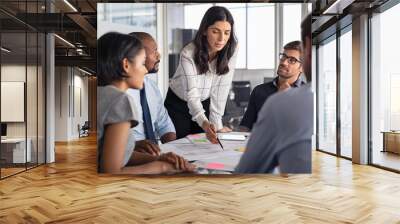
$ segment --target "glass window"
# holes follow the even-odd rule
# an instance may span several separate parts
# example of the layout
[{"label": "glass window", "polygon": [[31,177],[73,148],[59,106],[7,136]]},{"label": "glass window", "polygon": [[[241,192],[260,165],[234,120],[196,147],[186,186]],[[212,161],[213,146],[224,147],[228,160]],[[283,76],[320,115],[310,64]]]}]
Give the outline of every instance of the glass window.
[{"label": "glass window", "polygon": [[192,4],[188,5],[185,5],[184,8],[184,25],[185,29],[196,29],[196,31],[199,27],[202,19],[205,13],[212,5],[213,4]]},{"label": "glass window", "polygon": [[343,34],[340,38],[340,101],[341,139],[341,155],[351,158],[352,156],[352,34],[351,30]]},{"label": "glass window", "polygon": [[289,42],[296,40],[301,40],[301,33],[300,26],[302,19],[302,4],[284,4],[283,7],[283,45],[284,45]]},{"label": "glass window", "polygon": [[[235,22],[235,31],[239,44],[239,49],[236,68],[259,69],[274,69],[275,51],[275,5],[270,3],[219,3],[218,5],[226,7],[231,12]],[[186,4],[184,7],[184,29],[198,29],[201,20],[208,8],[209,8],[214,4]],[[261,28],[259,21],[263,21],[263,25]]]},{"label": "glass window", "polygon": [[156,4],[152,3],[134,3],[136,4],[128,3],[99,3],[98,19],[97,32],[97,37],[99,37],[105,33],[112,31],[115,31],[123,33],[128,33],[134,30],[138,32],[141,31],[149,33],[156,38],[156,19],[157,15],[156,8]]},{"label": "glass window", "polygon": [[28,55],[26,81],[26,92],[27,90],[26,100],[27,108],[26,106],[27,116],[27,136],[28,150],[30,147],[30,159],[27,164],[29,168],[30,167],[37,165],[38,139],[37,140],[38,130],[37,126],[38,122],[38,107],[37,109],[38,101],[38,85],[38,65],[37,67],[38,59],[38,47],[37,49],[38,41],[38,33],[33,32],[29,32],[27,35],[27,41]]},{"label": "glass window", "polygon": [[[1,41],[0,39],[1,53],[0,63],[1,71],[1,83],[0,87],[1,91],[1,135],[2,137],[0,147],[0,178],[4,178],[8,176],[36,166],[45,162],[45,87],[44,68],[46,55],[45,54],[45,46],[46,40],[45,35],[32,28],[24,26],[16,26],[11,24],[4,24],[1,31]],[[42,1],[34,1],[36,2],[19,3],[16,9],[22,15],[25,13],[38,13],[43,12],[44,8],[39,7],[45,3]],[[0,17],[3,17],[13,21],[14,19],[0,13]],[[8,4],[16,4],[11,2]]]},{"label": "glass window", "polygon": [[371,39],[372,43],[371,56],[372,61],[371,84],[371,119],[372,123],[371,127],[372,143],[372,163],[398,170],[400,170],[400,155],[392,152],[400,151],[400,107],[399,103],[400,89],[400,68],[398,65],[398,60],[399,48],[398,41],[400,38],[400,34],[397,30],[393,28],[398,26],[398,21],[400,21],[400,3],[382,13],[374,15],[371,20],[372,30],[372,35]]},{"label": "glass window", "polygon": [[1,118],[2,130],[4,125],[6,130],[2,135],[6,139],[2,139],[0,148],[1,152],[1,175],[4,177],[26,170],[26,163],[31,161],[31,155],[29,149],[27,154],[26,128],[25,109],[26,111],[25,99],[27,67],[26,58],[27,54],[26,39],[27,37],[25,32],[11,33],[1,33],[1,36],[1,84]]},{"label": "glass window", "polygon": [[246,30],[246,4],[244,3],[225,3],[223,4],[216,4],[226,7],[231,13],[234,19],[235,25],[235,31],[239,46],[239,51],[237,57],[236,68],[246,68],[246,43],[247,39]]},{"label": "glass window", "polygon": [[248,45],[247,54],[248,58],[248,62],[247,69],[274,69],[275,55],[275,17],[274,4],[248,3],[248,19],[247,23],[248,33],[248,39],[247,43]]},{"label": "glass window", "polygon": [[318,51],[318,121],[318,149],[325,151],[332,153],[336,153],[336,83],[336,40],[334,36],[332,40],[325,44],[319,46]]},{"label": "glass window", "polygon": [[45,113],[46,110],[45,105],[46,93],[45,89],[46,85],[45,73],[46,57],[46,37],[44,33],[39,33],[38,39],[38,68],[37,66],[38,72],[37,82],[38,96],[38,121],[37,126],[38,124],[37,151],[37,157],[36,159],[38,164],[44,164],[46,155],[45,146],[45,124],[46,120]]}]

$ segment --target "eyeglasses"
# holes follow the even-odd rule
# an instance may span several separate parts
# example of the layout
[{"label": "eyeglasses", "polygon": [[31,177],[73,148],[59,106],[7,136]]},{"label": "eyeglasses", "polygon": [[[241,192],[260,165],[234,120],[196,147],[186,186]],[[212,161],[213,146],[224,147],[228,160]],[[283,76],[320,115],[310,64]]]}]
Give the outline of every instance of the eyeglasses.
[{"label": "eyeglasses", "polygon": [[302,62],[294,57],[286,55],[285,53],[279,53],[279,59],[282,61],[286,61],[284,60],[288,59],[288,63],[291,64],[296,64],[298,61],[298,63],[302,63]]}]

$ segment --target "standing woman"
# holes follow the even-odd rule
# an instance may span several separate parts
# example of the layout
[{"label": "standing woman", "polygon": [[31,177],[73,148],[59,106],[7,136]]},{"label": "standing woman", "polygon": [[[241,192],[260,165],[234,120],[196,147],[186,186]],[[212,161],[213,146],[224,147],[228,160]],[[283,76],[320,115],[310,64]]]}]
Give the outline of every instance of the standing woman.
[{"label": "standing woman", "polygon": [[193,166],[182,158],[172,153],[163,154],[160,156],[154,156],[134,151],[135,140],[133,135],[129,135],[129,129],[137,125],[137,113],[134,107],[133,98],[128,95],[125,91],[129,88],[141,89],[143,85],[144,76],[147,72],[145,65],[145,51],[143,45],[137,38],[123,34],[112,32],[106,34],[99,38],[98,43],[98,84],[97,95],[98,155],[98,170],[100,173],[127,174],[155,174],[169,172],[175,170],[193,170]]},{"label": "standing woman", "polygon": [[226,8],[218,6],[209,8],[202,19],[200,26],[194,39],[181,50],[178,68],[170,82],[169,89],[165,101],[165,105],[176,129],[177,138],[182,138],[189,134],[199,133],[205,131],[208,139],[213,143],[217,143],[217,137],[216,132],[227,132],[232,131],[228,128],[223,126],[222,119],[233,76],[236,61],[237,47],[237,40],[234,31],[234,21],[232,15]]}]

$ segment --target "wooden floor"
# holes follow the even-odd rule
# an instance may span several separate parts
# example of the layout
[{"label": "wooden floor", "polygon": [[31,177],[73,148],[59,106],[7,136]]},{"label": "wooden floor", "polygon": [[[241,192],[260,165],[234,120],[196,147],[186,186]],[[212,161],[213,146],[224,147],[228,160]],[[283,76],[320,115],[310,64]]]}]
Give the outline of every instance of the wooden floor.
[{"label": "wooden floor", "polygon": [[294,175],[287,178],[267,175],[235,176],[147,177],[97,175],[96,170],[96,145],[94,137],[67,144],[57,144],[56,163],[40,167],[0,181],[0,223],[168,223],[346,223],[400,223],[400,175],[368,166],[353,165],[350,161],[336,158],[316,151],[313,155],[313,175]]},{"label": "wooden floor", "polygon": [[2,178],[5,177],[21,172],[26,170],[26,168],[24,167],[22,168],[18,167],[16,168],[0,168],[1,170],[1,176]]}]

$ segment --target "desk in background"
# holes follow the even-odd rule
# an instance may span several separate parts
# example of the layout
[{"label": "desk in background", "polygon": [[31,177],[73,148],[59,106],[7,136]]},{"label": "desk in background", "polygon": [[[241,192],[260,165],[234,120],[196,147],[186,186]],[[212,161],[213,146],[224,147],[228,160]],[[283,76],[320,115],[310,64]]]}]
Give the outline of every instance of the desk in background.
[{"label": "desk in background", "polygon": [[[30,162],[31,160],[31,148],[32,142],[30,138],[28,138],[25,142],[25,138],[8,138],[4,139],[1,139],[1,160],[2,160],[7,164],[14,164]],[[27,141],[27,146],[26,148],[25,146]]]},{"label": "desk in background", "polygon": [[400,154],[400,131],[385,131],[387,132],[382,132],[383,134],[383,151],[381,152],[390,152],[398,154]]}]

